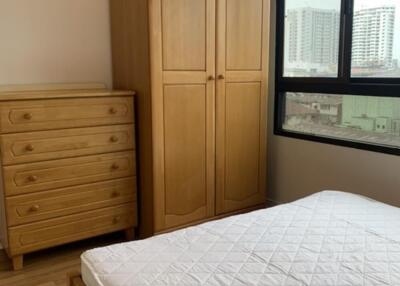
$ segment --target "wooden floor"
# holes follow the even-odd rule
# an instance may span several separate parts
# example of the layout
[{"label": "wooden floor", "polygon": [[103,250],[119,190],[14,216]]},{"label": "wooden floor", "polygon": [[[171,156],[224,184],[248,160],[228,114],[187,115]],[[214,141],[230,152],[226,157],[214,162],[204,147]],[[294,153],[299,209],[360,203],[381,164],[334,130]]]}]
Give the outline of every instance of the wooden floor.
[{"label": "wooden floor", "polygon": [[114,234],[92,239],[55,248],[31,254],[24,257],[24,269],[20,271],[11,271],[11,264],[3,250],[0,250],[0,286],[67,286],[66,276],[68,272],[80,270],[80,255],[86,250],[115,243],[123,242],[124,237],[123,233]]}]

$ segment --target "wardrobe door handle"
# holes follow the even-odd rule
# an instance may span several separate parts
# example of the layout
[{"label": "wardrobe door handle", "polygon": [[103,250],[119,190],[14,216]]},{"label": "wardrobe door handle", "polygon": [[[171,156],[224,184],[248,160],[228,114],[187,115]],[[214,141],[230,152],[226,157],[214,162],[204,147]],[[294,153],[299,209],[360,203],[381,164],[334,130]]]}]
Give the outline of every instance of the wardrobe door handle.
[{"label": "wardrobe door handle", "polygon": [[218,79],[221,80],[225,79],[224,74],[223,76],[222,74],[218,76]]},{"label": "wardrobe door handle", "polygon": [[115,198],[120,197],[121,194],[119,193],[121,192],[115,191],[112,193],[112,197]]},{"label": "wardrobe door handle", "polygon": [[34,146],[31,144],[29,144],[25,147],[26,151],[30,151],[30,152],[34,151]]},{"label": "wardrobe door handle", "polygon": [[28,180],[31,182],[36,182],[38,179],[38,177],[34,175],[32,175],[28,177]]},{"label": "wardrobe door handle", "polygon": [[32,113],[25,113],[23,117],[25,118],[23,119],[30,120],[31,120],[33,116]]},{"label": "wardrobe door handle", "polygon": [[215,77],[211,75],[208,77],[208,81],[214,81],[215,79]]},{"label": "wardrobe door handle", "polygon": [[40,210],[40,206],[38,205],[33,205],[30,209],[31,212],[36,212]]},{"label": "wardrobe door handle", "polygon": [[117,113],[117,109],[113,107],[112,106],[109,110],[109,113],[112,114],[116,114]]},{"label": "wardrobe door handle", "polygon": [[110,141],[114,143],[118,142],[119,140],[117,136],[111,136]]}]

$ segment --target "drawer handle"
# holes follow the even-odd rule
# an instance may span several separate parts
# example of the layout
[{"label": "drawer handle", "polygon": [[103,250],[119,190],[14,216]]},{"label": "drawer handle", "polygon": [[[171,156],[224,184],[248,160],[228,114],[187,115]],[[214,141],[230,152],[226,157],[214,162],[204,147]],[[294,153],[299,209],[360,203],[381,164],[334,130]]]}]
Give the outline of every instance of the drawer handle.
[{"label": "drawer handle", "polygon": [[28,177],[28,180],[31,182],[36,182],[38,179],[38,177],[34,175],[32,175]]},{"label": "drawer handle", "polygon": [[31,205],[30,211],[32,212],[36,212],[40,210],[40,206],[38,205],[33,205],[32,207]]},{"label": "drawer handle", "polygon": [[116,114],[117,113],[117,109],[113,107],[112,106],[109,110],[109,113],[112,114]]},{"label": "drawer handle", "polygon": [[115,217],[114,216],[113,223],[115,224],[119,223],[121,221],[121,217],[119,216]]},{"label": "drawer handle", "polygon": [[112,136],[110,139],[111,142],[115,143],[119,141],[119,138],[116,136]]},{"label": "drawer handle", "polygon": [[119,169],[119,165],[117,163],[113,163],[115,164],[112,164],[111,168],[113,169],[111,170],[118,170]]},{"label": "drawer handle", "polygon": [[34,146],[31,144],[29,144],[25,147],[26,151],[30,151],[30,152],[34,151]]},{"label": "drawer handle", "polygon": [[25,118],[23,119],[30,120],[31,120],[33,116],[32,113],[25,113],[23,117]]},{"label": "drawer handle", "polygon": [[120,197],[121,193],[117,191],[115,191],[112,193],[112,197],[115,198]]}]

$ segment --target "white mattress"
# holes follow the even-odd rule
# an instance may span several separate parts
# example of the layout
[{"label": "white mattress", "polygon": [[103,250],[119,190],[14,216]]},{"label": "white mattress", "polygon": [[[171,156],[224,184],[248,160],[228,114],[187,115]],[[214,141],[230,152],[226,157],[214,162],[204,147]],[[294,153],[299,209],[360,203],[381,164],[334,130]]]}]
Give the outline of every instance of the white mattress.
[{"label": "white mattress", "polygon": [[82,255],[82,276],[88,286],[175,285],[319,285],[323,286],[336,285],[400,285],[400,209],[377,202],[364,197],[346,193],[325,191],[289,204],[231,217],[144,240],[114,245],[88,251]]}]

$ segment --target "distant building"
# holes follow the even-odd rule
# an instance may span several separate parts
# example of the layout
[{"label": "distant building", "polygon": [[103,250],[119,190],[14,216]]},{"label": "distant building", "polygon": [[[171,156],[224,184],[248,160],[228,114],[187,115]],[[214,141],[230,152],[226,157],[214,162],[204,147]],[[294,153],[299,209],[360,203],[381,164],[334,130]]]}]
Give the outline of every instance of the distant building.
[{"label": "distant building", "polygon": [[317,114],[318,116],[318,111],[312,108],[308,107],[305,106],[300,103],[290,100],[289,99],[286,103],[286,107],[285,122],[288,126],[295,126],[301,124],[308,123],[312,123],[315,119]]},{"label": "distant building", "polygon": [[355,68],[370,68],[383,67],[390,68],[394,66],[393,55],[395,11],[395,6],[384,6],[382,7],[364,9],[354,12],[353,29],[353,42],[352,55],[353,59],[352,66]]},{"label": "distant building", "polygon": [[295,73],[296,71],[312,73],[331,73],[334,65],[336,71],[338,61],[339,49],[340,15],[337,10],[320,9],[305,7],[307,8],[289,9],[286,18],[285,49],[285,71],[291,71]]},{"label": "distant building", "polygon": [[343,112],[342,125],[346,127],[367,131],[382,133],[400,134],[400,101],[396,98],[384,98],[360,96],[343,96]]},{"label": "distant building", "polygon": [[313,95],[302,93],[288,93],[286,99],[286,124],[294,126],[293,125],[308,123],[322,124],[330,126],[339,125],[342,114],[342,96],[333,96],[322,94],[311,94]]}]

